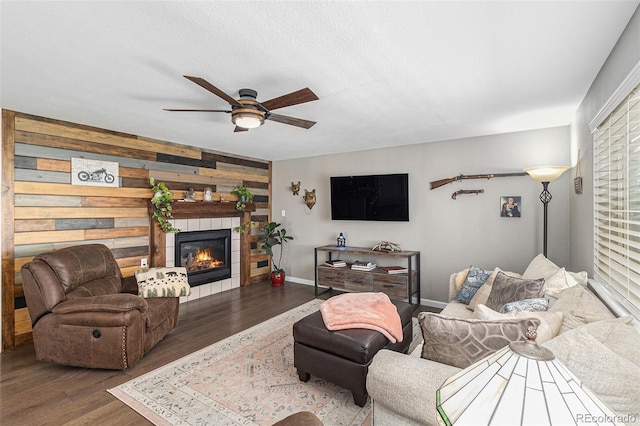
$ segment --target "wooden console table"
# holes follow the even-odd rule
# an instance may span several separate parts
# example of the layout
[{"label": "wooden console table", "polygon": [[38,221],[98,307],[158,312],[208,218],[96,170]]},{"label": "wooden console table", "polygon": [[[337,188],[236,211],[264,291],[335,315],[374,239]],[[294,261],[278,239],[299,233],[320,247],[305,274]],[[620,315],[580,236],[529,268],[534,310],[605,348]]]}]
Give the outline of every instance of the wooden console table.
[{"label": "wooden console table", "polygon": [[[369,248],[351,247],[339,247],[331,245],[315,248],[314,260],[315,264],[315,296],[333,289],[350,292],[383,292],[391,298],[403,300],[417,307],[420,303],[420,251],[374,251]],[[345,254],[351,256],[362,256],[364,260],[368,260],[372,257],[382,257],[400,259],[407,265],[408,273],[396,274],[389,274],[379,269],[368,271],[353,270],[349,262],[346,267],[333,267],[325,265],[323,260],[318,259],[318,253],[326,253],[329,260],[334,260],[333,255]],[[319,293],[319,286],[328,287],[325,291]]]}]

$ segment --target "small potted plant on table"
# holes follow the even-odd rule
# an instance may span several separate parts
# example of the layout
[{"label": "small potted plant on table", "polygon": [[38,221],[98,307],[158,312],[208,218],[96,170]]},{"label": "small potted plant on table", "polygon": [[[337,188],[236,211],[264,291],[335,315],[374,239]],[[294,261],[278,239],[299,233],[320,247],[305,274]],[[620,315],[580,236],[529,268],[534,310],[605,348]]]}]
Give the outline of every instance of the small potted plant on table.
[{"label": "small potted plant on table", "polygon": [[[277,287],[283,286],[285,278],[285,272],[281,267],[284,245],[288,241],[292,240],[293,236],[287,235],[286,229],[280,228],[281,224],[274,222],[267,222],[262,229],[263,234],[258,237],[257,242],[263,244],[262,248],[271,259],[272,267],[271,278],[272,286]],[[279,255],[277,261],[274,258],[273,247],[277,246],[281,246]]]}]

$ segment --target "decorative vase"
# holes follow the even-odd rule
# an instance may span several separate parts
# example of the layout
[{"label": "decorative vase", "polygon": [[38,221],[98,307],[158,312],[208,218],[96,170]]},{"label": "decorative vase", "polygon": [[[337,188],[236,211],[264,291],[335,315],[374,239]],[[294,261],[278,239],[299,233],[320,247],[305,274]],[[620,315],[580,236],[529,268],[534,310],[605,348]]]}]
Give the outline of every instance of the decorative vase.
[{"label": "decorative vase", "polygon": [[272,272],[271,275],[271,282],[273,287],[280,287],[284,285],[285,276],[285,272],[278,273]]}]

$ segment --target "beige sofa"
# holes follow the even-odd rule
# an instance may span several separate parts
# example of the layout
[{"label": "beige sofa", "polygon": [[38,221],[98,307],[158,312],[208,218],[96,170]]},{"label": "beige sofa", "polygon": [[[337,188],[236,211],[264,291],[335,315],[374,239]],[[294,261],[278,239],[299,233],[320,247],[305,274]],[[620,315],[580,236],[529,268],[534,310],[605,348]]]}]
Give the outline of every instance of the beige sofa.
[{"label": "beige sofa", "polygon": [[[542,345],[549,348],[588,387],[607,403],[614,412],[620,415],[622,423],[640,420],[640,363],[640,333],[631,323],[632,317],[616,318],[608,309],[587,287],[586,273],[574,274],[556,266],[541,255],[535,258],[522,276],[532,278],[539,276],[546,279],[549,288],[545,290],[544,296],[550,299],[549,315],[555,319],[547,321],[552,323],[560,317],[560,323],[551,325],[551,334]],[[383,350],[374,357],[367,378],[367,389],[372,399],[374,425],[438,425],[436,406],[436,391],[446,379],[458,372],[461,368],[424,358],[424,348],[418,347],[409,355]],[[474,304],[472,299],[473,312],[468,305],[454,300],[464,278],[465,270],[451,275],[449,286],[449,302],[440,315],[423,313],[419,314],[421,326],[425,326],[427,318],[441,320],[443,316],[475,322],[479,321],[479,311],[488,311],[482,303]],[[491,291],[481,287],[485,294],[479,296],[482,300]],[[498,272],[497,268],[492,272],[492,278]],[[556,280],[559,276],[565,280]],[[600,366],[595,371],[594,365]]]}]

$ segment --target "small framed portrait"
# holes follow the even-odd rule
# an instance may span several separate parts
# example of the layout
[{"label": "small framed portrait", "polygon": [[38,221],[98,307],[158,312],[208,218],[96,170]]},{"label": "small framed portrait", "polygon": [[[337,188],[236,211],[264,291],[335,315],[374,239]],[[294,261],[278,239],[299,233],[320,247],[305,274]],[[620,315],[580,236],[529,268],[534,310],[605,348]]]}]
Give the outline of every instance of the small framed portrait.
[{"label": "small framed portrait", "polygon": [[521,196],[500,196],[500,216],[508,218],[521,217],[522,209],[521,200]]}]

